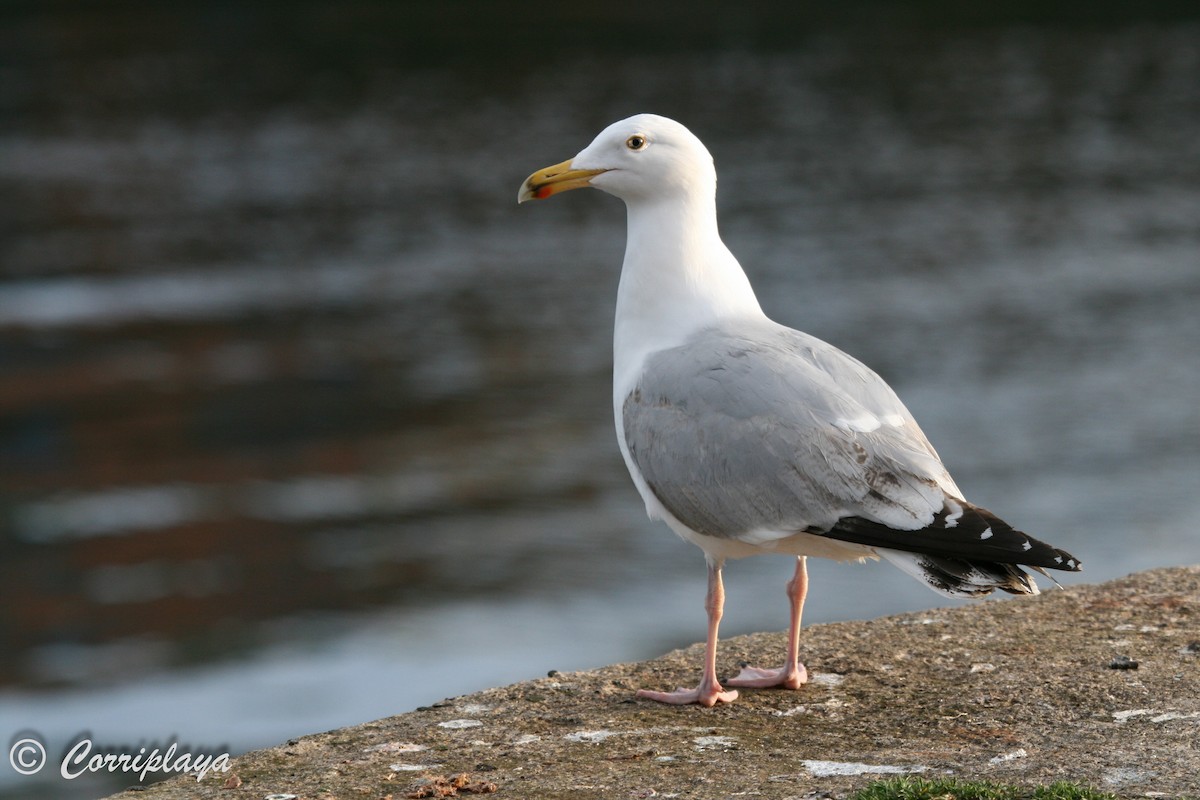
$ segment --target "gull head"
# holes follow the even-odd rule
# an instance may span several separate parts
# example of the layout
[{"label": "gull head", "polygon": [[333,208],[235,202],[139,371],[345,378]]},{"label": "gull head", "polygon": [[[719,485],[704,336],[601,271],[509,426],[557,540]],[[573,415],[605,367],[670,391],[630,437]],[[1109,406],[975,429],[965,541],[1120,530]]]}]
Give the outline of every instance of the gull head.
[{"label": "gull head", "polygon": [[715,191],[716,177],[712,157],[701,141],[685,127],[671,119],[651,114],[640,114],[614,123],[606,128],[583,150],[571,159],[535,172],[524,181],[518,195],[518,203],[533,199],[543,199],[564,191],[589,186],[603,190],[630,203],[703,193],[711,196]]}]

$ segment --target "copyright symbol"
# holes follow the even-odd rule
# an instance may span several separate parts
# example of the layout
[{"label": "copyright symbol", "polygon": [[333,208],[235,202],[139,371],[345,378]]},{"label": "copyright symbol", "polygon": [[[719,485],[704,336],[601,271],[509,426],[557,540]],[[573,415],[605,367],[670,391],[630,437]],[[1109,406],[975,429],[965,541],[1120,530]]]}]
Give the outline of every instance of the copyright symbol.
[{"label": "copyright symbol", "polygon": [[9,754],[10,763],[14,770],[23,775],[31,775],[40,771],[46,762],[46,751],[42,742],[38,738],[27,737],[16,741],[10,749]]}]

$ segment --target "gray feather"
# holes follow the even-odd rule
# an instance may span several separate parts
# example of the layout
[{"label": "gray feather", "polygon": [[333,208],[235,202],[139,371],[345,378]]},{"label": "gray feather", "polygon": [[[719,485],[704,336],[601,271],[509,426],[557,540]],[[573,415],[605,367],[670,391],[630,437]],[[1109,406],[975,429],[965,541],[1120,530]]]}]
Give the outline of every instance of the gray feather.
[{"label": "gray feather", "polygon": [[882,379],[860,362],[815,337],[764,320],[730,323],[702,331],[682,345],[650,355],[637,386],[625,399],[622,411],[625,438],[631,456],[651,490],[668,511],[694,531],[710,536],[736,538],[753,531],[828,531],[841,517],[860,516],[904,531],[924,527],[944,505],[944,490],[958,493],[935,452],[902,403]]}]

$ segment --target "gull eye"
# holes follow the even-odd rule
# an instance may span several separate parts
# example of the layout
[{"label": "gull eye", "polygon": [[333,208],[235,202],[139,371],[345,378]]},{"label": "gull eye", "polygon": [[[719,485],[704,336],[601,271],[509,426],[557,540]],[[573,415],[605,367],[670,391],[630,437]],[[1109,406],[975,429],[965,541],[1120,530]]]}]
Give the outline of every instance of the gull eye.
[{"label": "gull eye", "polygon": [[636,134],[629,137],[626,141],[627,148],[633,151],[638,151],[642,150],[647,146],[647,142],[644,136]]}]

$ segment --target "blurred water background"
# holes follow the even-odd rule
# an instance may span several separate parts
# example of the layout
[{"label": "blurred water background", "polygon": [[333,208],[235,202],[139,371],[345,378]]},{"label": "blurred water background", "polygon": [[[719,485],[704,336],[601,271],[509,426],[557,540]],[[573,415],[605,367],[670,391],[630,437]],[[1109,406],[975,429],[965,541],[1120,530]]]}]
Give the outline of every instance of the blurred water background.
[{"label": "blurred water background", "polygon": [[[970,498],[1083,559],[1086,571],[1062,582],[1099,581],[1144,568],[1200,562],[1200,26],[1184,5],[1160,14],[1092,3],[1078,14],[1027,16],[1023,3],[970,12],[950,4],[847,3],[834,10],[750,3],[714,15],[695,3],[630,6],[366,3],[7,3],[0,12],[0,736],[35,729],[55,753],[83,730],[104,743],[179,741],[234,752],[405,711],[448,696],[546,673],[649,657],[703,637],[703,557],[646,517],[613,441],[609,385],[611,320],[625,231],[620,202],[588,191],[517,208],[516,190],[527,173],[575,154],[608,122],[644,110],[680,118],[708,144],[718,163],[723,232],[775,319],[825,338],[874,366],[904,398]],[[806,622],[862,618],[947,604],[892,567],[815,563]],[[726,634],[783,628],[788,559],[754,559],[729,565]],[[130,783],[32,782],[0,762],[0,797],[91,797]]]}]

